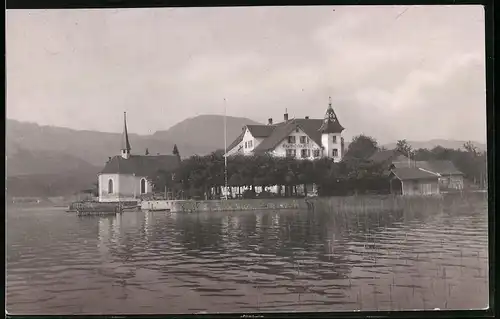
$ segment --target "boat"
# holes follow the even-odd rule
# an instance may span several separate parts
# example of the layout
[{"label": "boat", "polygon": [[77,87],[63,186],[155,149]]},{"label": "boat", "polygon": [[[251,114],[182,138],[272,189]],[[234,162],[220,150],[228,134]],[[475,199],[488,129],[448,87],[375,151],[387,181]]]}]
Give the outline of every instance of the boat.
[{"label": "boat", "polygon": [[132,211],[137,210],[140,206],[137,205],[137,203],[126,203],[126,204],[119,202],[118,203],[114,202],[107,203],[103,202],[87,201],[83,201],[79,202],[75,202],[70,205],[66,211],[70,213],[75,213],[76,212],[78,216],[85,215],[94,215],[113,214],[122,213],[125,211]]},{"label": "boat", "polygon": [[105,209],[98,207],[93,208],[89,208],[77,209],[77,216],[97,216],[110,215],[114,215],[119,214],[123,212],[122,208],[119,206],[117,206],[113,208],[115,209]]}]

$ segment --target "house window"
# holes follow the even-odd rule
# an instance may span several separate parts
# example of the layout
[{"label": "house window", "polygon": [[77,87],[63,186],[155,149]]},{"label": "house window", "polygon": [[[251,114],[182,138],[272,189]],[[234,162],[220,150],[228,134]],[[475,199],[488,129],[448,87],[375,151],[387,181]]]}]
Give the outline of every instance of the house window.
[{"label": "house window", "polygon": [[320,157],[320,150],[319,149],[315,149],[314,151],[313,149],[313,156],[316,157]]},{"label": "house window", "polygon": [[310,150],[308,149],[302,149],[301,152],[301,156],[302,158],[306,158],[310,157]]},{"label": "house window", "polygon": [[248,148],[248,142],[245,142],[245,148]]},{"label": "house window", "polygon": [[110,179],[108,181],[108,194],[113,194],[114,190],[113,187],[114,189],[113,181],[114,180]]},{"label": "house window", "polygon": [[252,148],[253,142],[254,141],[249,141],[248,143],[248,147],[251,148]]},{"label": "house window", "polygon": [[332,155],[333,157],[337,157],[338,155],[338,149],[333,149],[332,151]]},{"label": "house window", "polygon": [[299,133],[300,132],[299,128],[296,128],[295,131],[297,133]]},{"label": "house window", "polygon": [[144,179],[141,179],[140,184],[140,193],[142,194],[146,194],[146,179],[142,178]]},{"label": "house window", "polygon": [[302,144],[306,144],[307,142],[307,136],[300,136],[300,143]]},{"label": "house window", "polygon": [[286,152],[286,156],[289,157],[296,157],[296,150],[294,149],[287,149]]},{"label": "house window", "polygon": [[332,136],[332,143],[337,143],[337,136],[333,135],[335,136]]},{"label": "house window", "polygon": [[288,136],[288,143],[291,144],[295,144],[296,142],[296,137],[294,136]]}]

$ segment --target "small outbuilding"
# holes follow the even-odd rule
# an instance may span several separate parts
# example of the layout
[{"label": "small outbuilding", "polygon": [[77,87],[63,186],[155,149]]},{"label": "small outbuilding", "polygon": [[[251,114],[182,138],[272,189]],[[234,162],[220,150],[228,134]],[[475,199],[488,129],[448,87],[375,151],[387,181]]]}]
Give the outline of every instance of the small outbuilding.
[{"label": "small outbuilding", "polygon": [[464,174],[456,168],[452,161],[446,160],[435,160],[433,161],[417,161],[416,166],[426,170],[427,171],[435,173],[440,176],[439,181],[441,188],[450,189],[456,189],[460,190],[464,188]]},{"label": "small outbuilding", "polygon": [[423,196],[436,195],[440,194],[439,180],[440,175],[417,167],[405,167],[403,168],[396,168],[392,169],[389,176],[390,180],[390,186],[391,194],[397,194],[407,196]]}]

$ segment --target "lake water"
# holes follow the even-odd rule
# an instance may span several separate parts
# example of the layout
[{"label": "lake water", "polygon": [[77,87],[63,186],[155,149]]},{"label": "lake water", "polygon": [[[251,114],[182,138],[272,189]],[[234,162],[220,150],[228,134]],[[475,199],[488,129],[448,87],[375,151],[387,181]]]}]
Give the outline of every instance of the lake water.
[{"label": "lake water", "polygon": [[127,314],[217,312],[252,312],[366,310],[457,309],[482,309],[488,306],[487,202],[478,195],[473,198],[448,197],[440,208],[418,211],[350,214],[348,219],[329,212],[281,211],[183,214],[128,212],[116,217],[79,217],[54,208],[7,208],[7,311],[12,314]]}]

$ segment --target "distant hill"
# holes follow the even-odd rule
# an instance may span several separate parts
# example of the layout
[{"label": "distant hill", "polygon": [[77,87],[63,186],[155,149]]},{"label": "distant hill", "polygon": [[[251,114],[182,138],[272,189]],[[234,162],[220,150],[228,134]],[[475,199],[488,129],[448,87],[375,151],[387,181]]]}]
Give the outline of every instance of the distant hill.
[{"label": "distant hill", "polygon": [[73,172],[98,172],[100,167],[91,164],[75,156],[57,151],[45,151],[38,150],[32,151],[18,148],[14,151],[12,151],[7,154],[6,161],[6,166],[7,176],[23,176],[37,174],[69,174]]},{"label": "distant hill", "polygon": [[[224,117],[219,115],[200,115],[200,116],[189,118],[173,126],[165,131],[157,131],[151,136],[154,138],[164,140],[179,141],[192,146],[200,150],[189,155],[196,153],[200,154],[206,154],[218,149],[224,149]],[[245,125],[249,125],[262,124],[246,118],[238,117],[231,117],[226,117],[227,139],[227,145],[237,138]]]},{"label": "distant hill", "polygon": [[[415,149],[423,148],[426,149],[431,149],[437,146],[441,146],[445,148],[458,149],[463,149],[463,145],[468,141],[437,139],[427,141],[406,141]],[[473,144],[481,151],[485,151],[488,149],[486,144],[473,141]],[[382,146],[388,149],[392,149],[396,148],[396,143],[389,143]]]},{"label": "distant hill", "polygon": [[97,171],[85,171],[74,171],[63,174],[39,174],[16,176],[11,176],[7,178],[6,185],[6,198],[28,196],[39,197],[70,196],[83,190],[92,188],[93,184],[97,182]]},{"label": "distant hill", "polygon": [[[66,155],[81,159],[93,165],[103,166],[108,157],[119,154],[122,137],[121,133],[112,133],[92,131],[83,131],[51,126],[41,126],[37,124],[16,121],[8,119],[6,130],[6,147],[7,155],[11,155],[21,150],[52,152],[58,156]],[[144,154],[146,147],[151,154],[171,154],[174,144],[178,146],[181,156],[188,157],[195,154],[204,155],[224,146],[223,123],[225,117],[216,115],[203,115],[185,120],[164,131],[158,131],[151,135],[145,135],[129,134],[130,141],[132,148],[132,153],[139,154]],[[245,118],[233,117],[227,117],[227,129],[228,143],[238,136],[241,129],[245,124],[256,124],[256,122]],[[38,173],[45,173],[43,170]]]},{"label": "distant hill", "polygon": [[[16,121],[7,119],[6,132],[6,167],[8,196],[49,196],[71,194],[81,189],[90,188],[96,180],[96,175],[102,168],[109,157],[119,154],[121,143],[121,133],[113,133],[90,131],[83,131]],[[176,143],[182,157],[188,157],[195,154],[202,155],[224,148],[224,117],[219,115],[201,115],[183,121],[166,130],[158,131],[151,135],[129,134],[133,154],[143,154],[148,147],[150,154],[170,154]],[[228,145],[239,135],[244,125],[258,123],[246,118],[227,116],[227,141]],[[461,148],[466,141],[442,140],[431,140],[422,142],[408,142],[415,148],[432,148],[439,145],[449,148]],[[475,143],[479,149],[486,150],[486,144]],[[395,147],[396,143],[382,145],[390,149]]]},{"label": "distant hill", "polygon": [[[122,137],[121,133],[113,133],[90,131],[83,131],[66,128],[47,126],[7,119],[6,132],[6,160],[7,188],[8,196],[51,196],[63,193],[71,194],[82,189],[89,188],[96,180],[97,174],[102,168],[109,157],[119,154]],[[224,117],[216,115],[203,115],[185,120],[164,131],[158,131],[151,135],[129,134],[133,154],[144,154],[147,147],[151,154],[171,154],[174,144],[178,146],[181,156],[188,157],[195,154],[204,155],[224,147]],[[233,117],[227,117],[227,128],[228,144],[239,135],[243,126],[247,124],[256,124],[256,122],[245,118]]]}]

